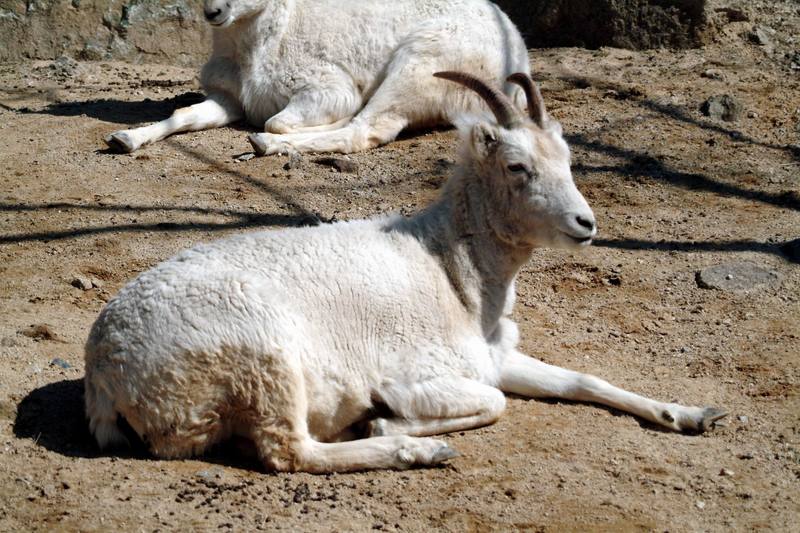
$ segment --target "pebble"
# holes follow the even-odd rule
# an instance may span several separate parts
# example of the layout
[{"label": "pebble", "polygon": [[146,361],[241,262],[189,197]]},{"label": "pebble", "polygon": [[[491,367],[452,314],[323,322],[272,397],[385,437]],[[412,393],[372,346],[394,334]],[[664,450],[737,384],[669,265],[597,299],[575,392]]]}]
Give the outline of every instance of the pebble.
[{"label": "pebble", "polygon": [[749,418],[745,415],[741,415],[737,417],[737,419],[738,421],[743,424],[748,424],[749,420]]},{"label": "pebble", "polygon": [[706,505],[704,501],[702,501],[698,500],[695,504],[696,507],[701,510],[705,508]]},{"label": "pebble", "polygon": [[334,157],[327,157],[323,158],[315,159],[315,163],[322,165],[329,166],[334,168],[341,173],[358,173],[358,166],[356,162],[349,159]]},{"label": "pebble", "polygon": [[724,76],[723,72],[718,69],[706,69],[700,76],[708,79],[717,80],[721,81],[724,80]]},{"label": "pebble", "polygon": [[705,289],[712,289],[739,292],[748,291],[762,285],[775,284],[780,281],[779,275],[775,272],[750,263],[731,263],[718,265],[697,271],[695,277],[698,287]]},{"label": "pebble", "polygon": [[51,360],[50,365],[53,366],[57,366],[63,369],[68,369],[72,368],[72,365],[63,359],[58,357]]},{"label": "pebble", "polygon": [[20,344],[17,340],[12,337],[5,337],[1,339],[0,340],[0,346],[5,347],[12,347],[19,346]]},{"label": "pebble", "polygon": [[724,95],[717,95],[709,97],[701,106],[700,109],[703,114],[716,120],[722,120],[728,122],[734,122],[739,119],[742,111],[742,106],[735,98],[726,94]]},{"label": "pebble", "polygon": [[719,473],[720,476],[729,477],[733,477],[735,473],[731,470],[726,468],[722,468]]},{"label": "pebble", "polygon": [[87,291],[93,288],[91,279],[82,276],[78,276],[69,283],[74,287],[78,288],[82,290]]},{"label": "pebble", "polygon": [[284,164],[283,169],[286,170],[290,170],[300,166],[304,161],[304,159],[300,153],[296,152],[292,152],[289,157],[289,160]]},{"label": "pebble", "polygon": [[762,46],[767,46],[771,44],[770,34],[772,31],[771,29],[760,25],[756,25],[747,35],[749,40],[755,44]]},{"label": "pebble", "polygon": [[251,152],[247,153],[242,154],[235,158],[235,161],[240,162],[242,162],[250,160],[254,158],[255,158],[255,153]]},{"label": "pebble", "polygon": [[39,340],[43,340],[63,342],[60,338],[51,328],[48,324],[41,323],[43,324],[34,324],[19,331],[23,335],[38,341]]}]

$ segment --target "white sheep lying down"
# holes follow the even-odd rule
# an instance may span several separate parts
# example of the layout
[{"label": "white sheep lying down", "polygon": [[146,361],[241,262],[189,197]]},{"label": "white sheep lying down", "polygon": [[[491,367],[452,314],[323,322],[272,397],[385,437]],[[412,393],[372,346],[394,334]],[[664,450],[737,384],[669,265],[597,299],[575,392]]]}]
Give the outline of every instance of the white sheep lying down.
[{"label": "white sheep lying down", "polygon": [[[568,149],[558,125],[547,117],[539,93],[526,74],[511,77],[528,94],[530,117],[523,116],[501,92],[466,74],[438,73],[477,92],[489,105],[497,120],[478,120],[464,127],[460,162],[438,201],[412,218],[392,216],[312,227],[248,233],[194,247],[140,275],[107,304],[93,327],[86,346],[86,407],[91,430],[102,447],[125,439],[115,423],[121,415],[157,457],[183,457],[198,454],[233,434],[251,439],[267,469],[324,472],[434,464],[457,455],[446,443],[427,436],[492,424],[505,409],[504,392],[603,403],[674,430],[703,431],[724,414],[721,410],[658,402],[617,388],[597,378],[546,364],[517,352],[518,330],[511,318],[516,273],[537,246],[578,247],[588,245],[596,232],[594,214],[571,180]],[[356,425],[367,425],[367,437],[353,439]],[[371,419],[378,404],[392,415]]]},{"label": "white sheep lying down", "polygon": [[199,77],[207,98],[204,102],[175,111],[171,117],[150,125],[115,132],[104,139],[113,150],[131,152],[174,133],[219,127],[243,119],[264,132],[250,135],[250,141],[258,155],[292,152],[356,152],[392,141],[405,128],[446,124],[477,105],[477,99],[431,77],[440,70],[461,70],[480,73],[522,101],[520,90],[504,81],[512,72],[529,72],[528,51],[516,27],[497,6],[486,0],[205,0],[204,13],[213,28],[213,50]]}]

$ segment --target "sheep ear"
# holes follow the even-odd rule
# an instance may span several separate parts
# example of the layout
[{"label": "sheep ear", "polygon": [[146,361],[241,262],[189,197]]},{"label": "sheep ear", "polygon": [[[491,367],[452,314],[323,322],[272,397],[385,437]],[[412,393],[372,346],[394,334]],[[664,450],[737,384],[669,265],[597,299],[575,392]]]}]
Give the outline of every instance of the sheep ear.
[{"label": "sheep ear", "polygon": [[474,156],[479,159],[485,159],[496,150],[498,142],[498,131],[496,127],[490,124],[482,122],[478,122],[472,126],[470,140],[471,150]]},{"label": "sheep ear", "polygon": [[546,123],[546,129],[555,133],[560,136],[563,135],[563,130],[561,124],[557,120],[548,119]]}]

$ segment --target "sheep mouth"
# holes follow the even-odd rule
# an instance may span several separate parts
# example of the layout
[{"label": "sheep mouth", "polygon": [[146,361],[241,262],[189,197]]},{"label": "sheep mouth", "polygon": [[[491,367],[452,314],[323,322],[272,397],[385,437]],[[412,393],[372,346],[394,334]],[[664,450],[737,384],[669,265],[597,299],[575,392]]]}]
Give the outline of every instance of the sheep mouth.
[{"label": "sheep mouth", "polygon": [[232,18],[231,16],[227,16],[227,17],[221,20],[207,20],[207,23],[213,27],[217,27],[217,28],[229,26],[232,22]]},{"label": "sheep mouth", "polygon": [[567,232],[562,231],[561,233],[568,237],[573,242],[580,246],[586,246],[590,245],[593,239],[593,235],[585,236],[576,236],[571,234]]}]

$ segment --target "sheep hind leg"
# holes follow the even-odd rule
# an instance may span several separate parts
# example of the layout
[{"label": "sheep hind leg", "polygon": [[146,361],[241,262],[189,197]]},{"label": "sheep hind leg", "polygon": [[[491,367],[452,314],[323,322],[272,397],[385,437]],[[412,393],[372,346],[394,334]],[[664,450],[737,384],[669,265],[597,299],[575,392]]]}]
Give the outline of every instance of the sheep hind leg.
[{"label": "sheep hind leg", "polygon": [[174,133],[189,131],[195,131],[219,127],[234,122],[242,117],[242,111],[239,106],[226,97],[216,94],[210,94],[204,102],[187,107],[178,109],[168,118],[159,122],[138,128],[117,131],[107,136],[104,140],[111,150],[128,153],[132,152],[145,145],[161,140]]},{"label": "sheep hind leg", "polygon": [[366,120],[360,114],[351,121],[344,127],[330,131],[306,132],[282,134],[263,133],[251,134],[248,139],[257,155],[270,155],[303,152],[317,153],[324,152],[351,153],[361,151],[384,144],[393,140],[407,126],[407,121],[402,117],[391,115],[380,116]]},{"label": "sheep hind leg", "polygon": [[494,423],[502,415],[506,404],[505,397],[499,389],[470,379],[452,376],[454,377],[439,378],[417,383],[390,386],[375,393],[397,417],[391,418],[377,418],[369,423],[368,432],[370,436],[397,435],[427,436],[480,427]]},{"label": "sheep hind leg", "polygon": [[444,115],[441,109],[441,90],[434,84],[441,81],[433,77],[434,70],[427,64],[417,65],[414,58],[399,52],[387,69],[387,76],[358,114],[344,127],[329,131],[278,134],[268,133],[251,134],[249,139],[257,155],[267,155],[298,152],[327,152],[350,153],[366,150],[393,141],[402,130],[411,124],[430,124],[442,122]]},{"label": "sheep hind leg", "polygon": [[350,80],[336,78],[330,86],[312,91],[304,91],[293,95],[284,109],[267,120],[264,125],[264,132],[275,134],[282,134],[324,132],[340,129],[349,123],[352,118],[362,106],[362,99],[359,91],[355,88]]},{"label": "sheep hind leg", "polygon": [[723,410],[710,407],[694,407],[656,401],[616,387],[599,378],[551,365],[516,352],[507,357],[501,369],[500,387],[503,391],[534,398],[557,398],[606,405],[636,415],[646,420],[676,431],[702,432],[712,427],[714,422],[728,414]]}]

